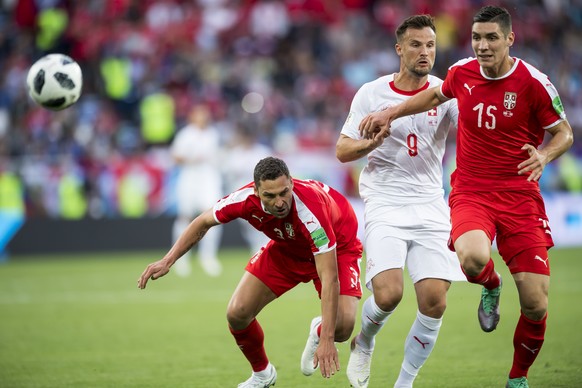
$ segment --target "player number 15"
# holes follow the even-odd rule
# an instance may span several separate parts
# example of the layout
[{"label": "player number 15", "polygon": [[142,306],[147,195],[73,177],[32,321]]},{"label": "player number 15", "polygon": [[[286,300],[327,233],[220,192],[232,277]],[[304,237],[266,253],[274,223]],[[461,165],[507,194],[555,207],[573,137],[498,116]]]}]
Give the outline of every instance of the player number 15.
[{"label": "player number 15", "polygon": [[484,103],[478,103],[472,110],[478,112],[477,124],[478,128],[483,128],[483,117],[484,111],[486,116],[485,121],[485,128],[491,130],[495,129],[496,125],[495,115],[494,117],[493,111],[497,110],[496,106],[490,105],[484,110]]}]

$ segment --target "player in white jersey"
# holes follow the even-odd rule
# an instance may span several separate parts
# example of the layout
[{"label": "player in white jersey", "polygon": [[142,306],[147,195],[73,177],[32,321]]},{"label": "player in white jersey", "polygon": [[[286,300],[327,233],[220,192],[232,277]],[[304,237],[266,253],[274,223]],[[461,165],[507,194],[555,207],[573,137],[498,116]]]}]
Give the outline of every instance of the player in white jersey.
[{"label": "player in white jersey", "polygon": [[444,199],[442,161],[445,150],[445,141],[451,125],[456,126],[458,114],[456,102],[452,100],[431,111],[397,120],[392,124],[390,137],[374,140],[363,139],[359,132],[360,121],[370,113],[398,104],[430,86],[440,85],[443,81],[429,74],[433,66],[436,52],[435,29],[432,17],[428,15],[415,15],[405,20],[396,31],[396,52],[401,57],[399,73],[384,76],[362,86],[353,99],[349,115],[342,129],[336,148],[337,157],[342,162],[349,162],[367,155],[368,161],[360,176],[359,188],[365,207],[366,286],[373,292],[363,304],[360,333],[352,340],[352,350],[347,369],[348,378],[353,387],[367,387],[370,380],[371,359],[376,336],[401,301],[403,293],[403,270],[407,267],[416,291],[418,306],[417,316],[405,341],[404,358],[395,387],[411,387],[416,376],[432,351],[438,335],[446,305],[446,294],[453,280],[465,280],[456,255],[446,247],[450,232],[449,210]]},{"label": "player in white jersey", "polygon": [[[177,134],[171,146],[171,154],[180,168],[176,186],[177,216],[173,226],[173,239],[175,242],[195,217],[213,205],[218,197],[222,197],[222,178],[219,166],[220,137],[218,131],[210,124],[210,112],[208,106],[200,104],[193,107],[190,113],[190,123],[181,129]],[[198,246],[198,257],[202,268],[209,276],[218,276],[223,269],[217,257],[222,232],[218,227],[207,233],[204,239]],[[188,276],[191,272],[191,266],[189,252],[174,266],[176,273],[180,276]]]}]

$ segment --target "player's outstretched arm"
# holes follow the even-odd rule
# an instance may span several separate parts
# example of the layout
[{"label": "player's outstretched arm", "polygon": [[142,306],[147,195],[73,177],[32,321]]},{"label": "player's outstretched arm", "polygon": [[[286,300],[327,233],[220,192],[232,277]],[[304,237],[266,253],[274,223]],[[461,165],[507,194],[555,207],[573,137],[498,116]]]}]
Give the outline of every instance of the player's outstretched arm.
[{"label": "player's outstretched arm", "polygon": [[366,155],[383,143],[384,139],[383,137],[378,139],[354,139],[341,133],[336,145],[336,157],[340,162],[344,163],[356,160]]},{"label": "player's outstretched arm", "polygon": [[320,341],[314,356],[314,365],[319,364],[321,373],[324,378],[329,378],[335,374],[340,368],[339,359],[335,343],[335,334],[337,315],[339,303],[339,283],[336,250],[334,249],[328,252],[316,255],[315,260],[317,271],[322,284],[321,295],[321,300],[322,322],[320,336]]},{"label": "player's outstretched arm", "polygon": [[371,113],[365,117],[360,124],[359,128],[361,136],[366,139],[371,139],[378,140],[389,136],[391,122],[398,118],[427,111],[435,107],[448,100],[448,98],[442,95],[440,91],[440,86],[436,86],[425,90],[415,95],[404,102],[381,111]]},{"label": "player's outstretched arm", "polygon": [[529,174],[527,181],[537,181],[539,180],[546,165],[553,160],[557,158],[569,149],[573,143],[573,131],[567,120],[565,120],[553,127],[546,130],[551,133],[552,138],[544,148],[539,150],[530,144],[526,144],[521,148],[528,152],[529,158],[518,165],[518,175]]},{"label": "player's outstretched arm", "polygon": [[138,288],[143,289],[146,287],[148,280],[155,280],[167,274],[174,263],[203,238],[206,233],[210,228],[219,224],[214,218],[213,209],[209,209],[197,217],[193,220],[171,248],[162,259],[148,265],[138,280]]}]

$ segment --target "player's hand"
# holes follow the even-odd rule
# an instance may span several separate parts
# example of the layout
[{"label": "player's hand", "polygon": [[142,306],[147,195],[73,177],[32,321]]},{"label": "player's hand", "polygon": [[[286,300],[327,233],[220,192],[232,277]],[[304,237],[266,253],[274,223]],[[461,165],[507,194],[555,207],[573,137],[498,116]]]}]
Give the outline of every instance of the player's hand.
[{"label": "player's hand", "polygon": [[529,173],[527,180],[530,181],[538,181],[542,174],[543,170],[548,162],[548,159],[544,152],[537,149],[533,146],[529,144],[525,144],[521,149],[527,151],[530,157],[526,160],[518,165],[518,175],[521,175]]},{"label": "player's hand", "polygon": [[146,287],[148,280],[155,280],[165,275],[169,272],[171,265],[166,262],[166,261],[162,259],[156,262],[149,264],[144,271],[138,280],[138,288],[143,289]]},{"label": "player's hand", "polygon": [[387,109],[369,114],[361,120],[359,127],[360,135],[365,139],[371,139],[378,141],[387,137],[390,136],[391,132],[390,125],[394,118],[394,113],[391,108],[387,108]]},{"label": "player's hand", "polygon": [[368,143],[367,147],[365,148],[373,150],[377,148],[382,145],[384,141],[387,136],[377,136],[371,139],[366,139],[365,141],[369,142]]},{"label": "player's hand", "polygon": [[314,356],[314,368],[319,364],[319,366],[321,373],[324,378],[329,378],[335,374],[340,369],[338,353],[333,340],[329,340],[325,341],[321,339]]}]

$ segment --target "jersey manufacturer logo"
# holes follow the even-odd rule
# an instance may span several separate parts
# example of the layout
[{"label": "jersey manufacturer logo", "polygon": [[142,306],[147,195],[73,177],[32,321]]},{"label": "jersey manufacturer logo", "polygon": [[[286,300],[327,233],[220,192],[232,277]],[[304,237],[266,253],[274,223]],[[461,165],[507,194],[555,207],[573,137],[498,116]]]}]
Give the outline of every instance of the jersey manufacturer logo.
[{"label": "jersey manufacturer logo", "polygon": [[427,345],[430,343],[428,342],[425,343],[420,340],[417,336],[413,336],[413,338],[424,348],[422,349],[426,349],[426,345]]},{"label": "jersey manufacturer logo", "polygon": [[548,259],[550,258],[543,259],[539,256],[537,254],[534,258],[534,259],[542,262],[546,267],[547,269],[548,265]]},{"label": "jersey manufacturer logo", "polygon": [[315,226],[316,223],[314,218],[312,217],[311,216],[311,220],[306,222],[305,224],[306,226],[312,224],[314,224]]},{"label": "jersey manufacturer logo", "polygon": [[254,214],[252,214],[252,217],[257,219],[261,224],[264,217],[260,217]]},{"label": "jersey manufacturer logo", "polygon": [[517,93],[511,92],[505,92],[504,101],[504,107],[509,110],[514,109],[516,105],[517,95]]},{"label": "jersey manufacturer logo", "polygon": [[465,82],[464,86],[468,91],[470,96],[471,94],[472,96],[472,89],[476,86],[471,86],[471,87],[466,83]]},{"label": "jersey manufacturer logo", "polygon": [[540,349],[538,348],[532,349],[527,346],[526,344],[522,343],[521,342],[521,346],[532,353],[532,354],[536,354],[536,352]]}]

